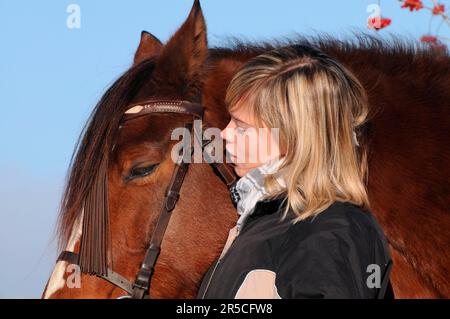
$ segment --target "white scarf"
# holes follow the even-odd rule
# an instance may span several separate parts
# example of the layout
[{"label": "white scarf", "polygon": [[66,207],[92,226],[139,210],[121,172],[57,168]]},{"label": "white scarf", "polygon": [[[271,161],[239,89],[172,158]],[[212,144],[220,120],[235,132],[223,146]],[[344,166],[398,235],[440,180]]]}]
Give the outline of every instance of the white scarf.
[{"label": "white scarf", "polygon": [[[265,175],[276,172],[280,165],[282,164],[284,157],[280,158],[276,158],[269,161],[258,167],[252,169],[239,179],[236,184],[236,191],[238,192],[239,196],[237,204],[237,211],[240,216],[237,222],[237,231],[239,232],[248,217],[253,213],[256,203],[261,200],[264,196],[268,194],[264,186]],[[286,187],[286,183],[281,174],[275,178],[282,187]]]}]

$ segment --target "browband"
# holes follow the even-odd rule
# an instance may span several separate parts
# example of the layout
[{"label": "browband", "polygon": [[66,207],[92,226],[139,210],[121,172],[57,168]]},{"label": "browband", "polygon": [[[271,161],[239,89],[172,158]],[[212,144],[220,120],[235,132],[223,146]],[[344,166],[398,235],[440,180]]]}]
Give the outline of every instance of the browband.
[{"label": "browband", "polygon": [[204,108],[201,104],[184,100],[149,100],[132,105],[125,111],[121,121],[127,121],[133,119],[152,113],[173,113],[188,114],[200,119],[203,117],[204,112]]}]

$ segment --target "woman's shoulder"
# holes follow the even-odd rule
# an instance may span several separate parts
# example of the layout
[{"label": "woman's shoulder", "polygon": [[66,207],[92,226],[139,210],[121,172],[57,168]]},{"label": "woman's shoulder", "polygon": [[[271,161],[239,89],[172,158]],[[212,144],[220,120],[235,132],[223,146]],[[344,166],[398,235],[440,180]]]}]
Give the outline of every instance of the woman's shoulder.
[{"label": "woman's shoulder", "polygon": [[325,227],[325,228],[334,226],[339,228],[347,226],[348,227],[352,225],[359,224],[366,224],[371,225],[374,221],[374,217],[371,211],[363,208],[351,202],[336,201],[322,211],[304,220],[306,224],[317,227]]},{"label": "woman's shoulder", "polygon": [[321,212],[302,221],[296,223],[291,226],[288,232],[290,237],[292,237],[297,241],[304,239],[329,238],[333,238],[353,240],[361,240],[366,239],[370,241],[381,236],[384,240],[384,235],[378,222],[370,210],[361,207],[351,202],[346,202],[336,201],[327,208]]},{"label": "woman's shoulder", "polygon": [[370,265],[380,265],[380,272],[385,273],[390,254],[383,233],[370,211],[348,202],[335,202],[322,212],[315,216],[292,225],[284,242],[276,257],[276,266],[281,295],[288,296],[320,296],[330,298],[352,298],[373,297],[375,292],[368,288],[366,281],[369,275],[368,270]]},{"label": "woman's shoulder", "polygon": [[390,255],[387,240],[381,227],[373,215],[370,210],[364,209],[350,202],[335,202],[326,209],[312,218],[308,218],[304,220],[291,225],[287,232],[279,253],[284,258],[290,258],[295,255],[300,256],[320,256],[327,258],[326,256],[334,256],[335,261],[341,258],[347,258],[346,255],[351,256],[358,256],[370,264],[369,260],[376,259],[385,262],[390,259]]}]

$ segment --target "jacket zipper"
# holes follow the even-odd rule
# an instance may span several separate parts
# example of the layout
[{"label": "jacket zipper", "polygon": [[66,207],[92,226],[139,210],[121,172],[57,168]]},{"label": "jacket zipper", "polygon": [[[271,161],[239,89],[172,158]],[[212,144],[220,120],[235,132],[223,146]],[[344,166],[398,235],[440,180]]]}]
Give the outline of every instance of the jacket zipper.
[{"label": "jacket zipper", "polygon": [[227,254],[231,248],[234,243],[240,232],[238,230],[233,240],[227,250],[225,254],[221,255],[218,259],[216,263],[212,273],[209,279],[206,287],[202,296],[202,298],[203,300],[209,287],[215,272],[218,266],[221,261]]}]

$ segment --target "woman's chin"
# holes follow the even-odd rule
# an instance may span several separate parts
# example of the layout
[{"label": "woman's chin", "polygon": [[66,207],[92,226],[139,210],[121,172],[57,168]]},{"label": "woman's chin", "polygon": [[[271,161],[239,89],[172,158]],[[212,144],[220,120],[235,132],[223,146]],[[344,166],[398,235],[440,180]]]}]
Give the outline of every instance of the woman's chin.
[{"label": "woman's chin", "polygon": [[236,174],[240,177],[244,176],[245,174],[245,172],[246,170],[242,168],[235,164],[234,165],[234,170]]}]

